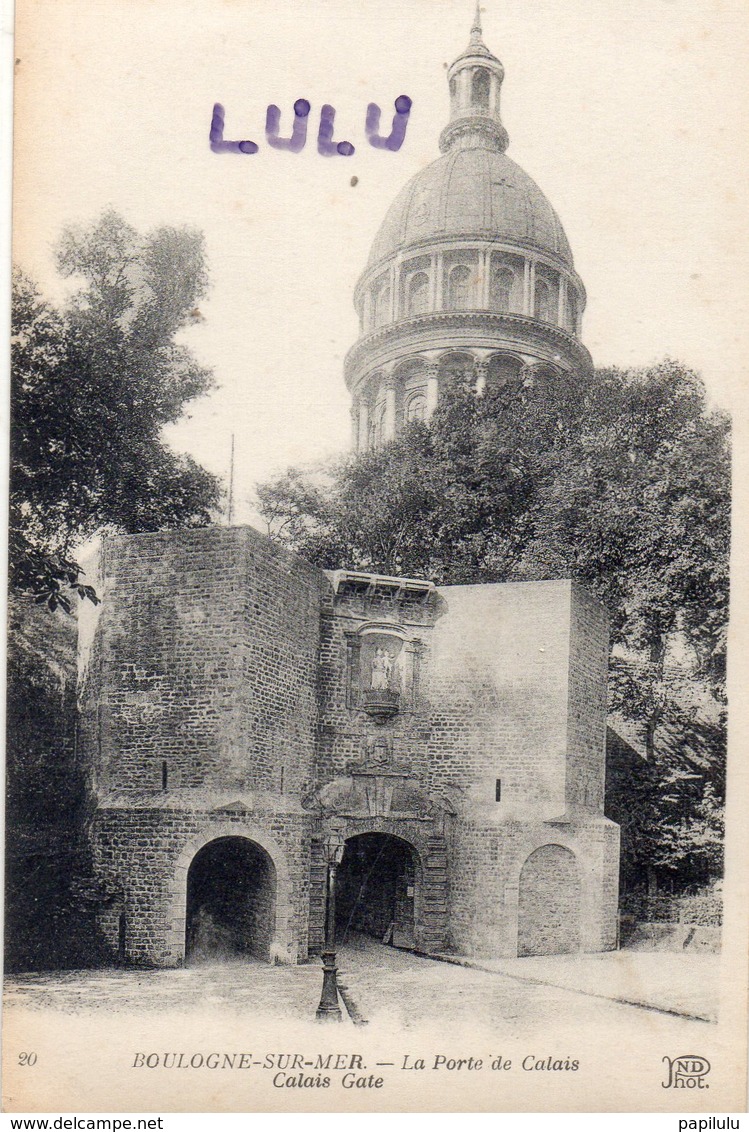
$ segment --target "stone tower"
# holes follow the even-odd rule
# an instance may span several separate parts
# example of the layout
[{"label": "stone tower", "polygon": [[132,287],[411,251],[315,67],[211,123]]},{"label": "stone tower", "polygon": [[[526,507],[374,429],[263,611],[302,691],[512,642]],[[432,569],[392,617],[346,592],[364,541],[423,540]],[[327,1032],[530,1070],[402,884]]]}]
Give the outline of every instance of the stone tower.
[{"label": "stone tower", "polygon": [[360,451],[394,437],[407,421],[429,418],[437,404],[441,385],[457,373],[474,379],[477,393],[526,367],[589,371],[592,359],[579,337],[586,290],[574,269],[571,249],[556,212],[533,180],[506,155],[509,139],[500,117],[500,95],[505,69],[483,42],[478,11],[467,48],[449,67],[450,118],[439,139],[442,156],[418,173],[397,196],[376,236],[367,265],[356,286],[354,299],[360,320],[360,337],[346,358],[345,377],[352,399],[353,448]]}]

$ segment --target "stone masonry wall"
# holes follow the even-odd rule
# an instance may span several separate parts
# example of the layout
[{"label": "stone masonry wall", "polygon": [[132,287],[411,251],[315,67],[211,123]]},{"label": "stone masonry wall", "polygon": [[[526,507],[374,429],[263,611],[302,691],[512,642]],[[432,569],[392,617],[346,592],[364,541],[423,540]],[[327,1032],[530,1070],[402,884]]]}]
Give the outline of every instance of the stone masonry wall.
[{"label": "stone masonry wall", "polygon": [[[521,878],[524,865],[537,850],[547,846],[558,846],[573,854],[581,883],[577,931],[580,950],[595,952],[616,947],[618,827],[606,819],[590,817],[579,821],[549,822],[506,822],[488,827],[463,819],[454,824],[449,843],[450,879],[450,920],[451,944],[459,953],[494,958],[518,955],[518,943],[528,925],[521,925],[520,918],[529,911],[521,906]],[[552,908],[558,896],[558,883],[552,871],[539,877],[535,890],[535,909]],[[553,917],[541,918],[534,928],[536,938],[553,930]]]},{"label": "stone masonry wall", "polygon": [[97,768],[96,789],[99,794],[112,790],[215,789],[251,788],[296,793],[312,774],[315,726],[321,573],[249,528],[211,528],[111,539],[105,545],[106,592],[82,697],[84,737]]},{"label": "stone masonry wall", "polygon": [[600,604],[576,584],[571,589],[571,619],[569,671],[568,728],[568,750],[566,795],[568,804],[585,808],[599,814],[603,812],[605,779],[608,648],[608,627],[606,615]]},{"label": "stone masonry wall", "polygon": [[[431,783],[435,786],[460,784],[470,811],[498,821],[518,817],[552,817],[564,809],[570,634],[570,585],[569,581],[496,585],[443,587],[440,592],[447,610],[435,625],[427,693],[430,701],[431,729],[428,746]],[[500,799],[496,798],[498,779]]]},{"label": "stone masonry wall", "polygon": [[[412,687],[410,673],[415,670],[418,678],[428,663],[428,641],[431,636],[434,613],[431,606],[418,603],[358,602],[352,598],[333,598],[332,591],[328,594],[323,610],[321,634],[318,737],[316,775],[318,783],[324,783],[345,773],[348,763],[362,761],[368,740],[386,739],[395,761],[409,766],[413,777],[423,784],[427,779],[428,759],[426,740],[428,733],[428,714],[423,694],[419,687]],[[409,684],[397,714],[385,724],[376,724],[361,707],[351,702],[352,684],[355,680],[348,670],[347,639],[354,638],[361,627],[374,622],[401,628],[406,636],[404,648],[408,660]]]},{"label": "stone masonry wall", "polygon": [[[123,894],[120,904],[125,913],[124,961],[143,965],[176,966],[184,959],[187,882],[188,865],[202,846],[217,837],[235,836],[246,837],[263,847],[272,859],[276,874],[274,957],[291,963],[307,959],[307,912],[309,901],[310,843],[310,816],[264,812],[218,811],[212,813],[118,808],[99,811],[94,822],[93,844],[98,875]],[[113,917],[102,916],[102,928],[109,933],[110,952],[115,955],[123,942],[116,937],[117,925]]]}]

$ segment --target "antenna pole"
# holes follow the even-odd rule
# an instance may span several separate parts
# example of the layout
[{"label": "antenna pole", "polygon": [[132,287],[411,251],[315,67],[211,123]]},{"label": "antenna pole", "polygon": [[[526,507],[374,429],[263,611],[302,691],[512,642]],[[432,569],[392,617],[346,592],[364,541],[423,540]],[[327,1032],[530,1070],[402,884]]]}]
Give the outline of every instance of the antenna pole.
[{"label": "antenna pole", "polygon": [[227,525],[231,526],[233,518],[234,502],[234,464],[235,442],[235,434],[231,433],[230,458],[229,481],[227,513]]}]

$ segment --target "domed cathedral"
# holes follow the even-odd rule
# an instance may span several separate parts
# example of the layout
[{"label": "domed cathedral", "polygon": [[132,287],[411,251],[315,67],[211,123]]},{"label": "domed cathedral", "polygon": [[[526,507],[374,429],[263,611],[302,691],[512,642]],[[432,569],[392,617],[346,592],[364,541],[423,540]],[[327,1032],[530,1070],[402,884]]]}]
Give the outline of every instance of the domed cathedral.
[{"label": "domed cathedral", "polygon": [[456,374],[474,381],[477,395],[525,369],[590,370],[591,358],[579,337],[586,296],[582,281],[575,271],[570,246],[557,214],[533,180],[506,153],[509,139],[500,117],[500,98],[505,69],[483,42],[478,8],[467,48],[448,69],[450,118],[439,139],[442,156],[419,172],[396,197],[375,239],[369,261],[354,291],[361,336],[346,358],[345,377],[352,398],[353,447],[361,451],[395,437],[408,421],[429,418],[438,403],[441,388]]}]

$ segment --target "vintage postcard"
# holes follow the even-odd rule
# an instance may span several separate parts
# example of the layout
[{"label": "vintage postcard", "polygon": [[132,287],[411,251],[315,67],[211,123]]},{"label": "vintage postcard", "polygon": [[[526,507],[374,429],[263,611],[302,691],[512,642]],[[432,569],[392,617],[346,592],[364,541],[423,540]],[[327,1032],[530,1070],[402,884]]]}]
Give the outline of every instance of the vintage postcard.
[{"label": "vintage postcard", "polygon": [[13,277],[3,1082],[5,1112],[501,1111],[729,1113],[746,1106],[747,940],[747,778],[742,719],[746,616],[739,601],[749,535],[741,503],[747,402],[746,249],[749,8],[742,0],[496,0],[408,0],[400,4],[355,0],[16,0]]}]

